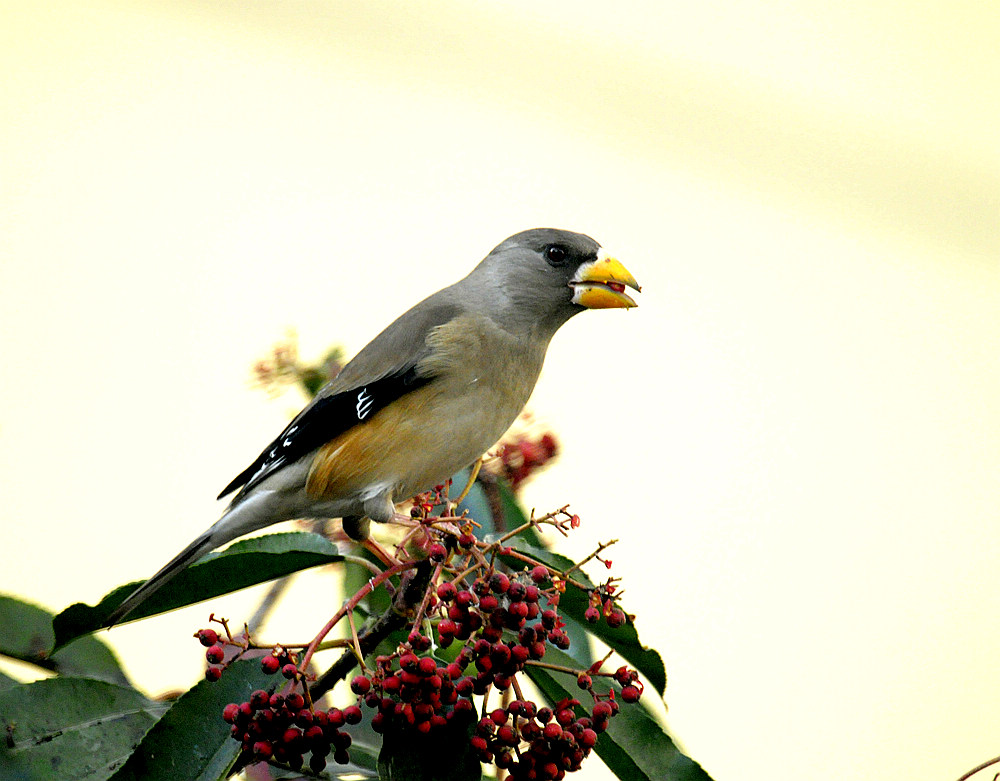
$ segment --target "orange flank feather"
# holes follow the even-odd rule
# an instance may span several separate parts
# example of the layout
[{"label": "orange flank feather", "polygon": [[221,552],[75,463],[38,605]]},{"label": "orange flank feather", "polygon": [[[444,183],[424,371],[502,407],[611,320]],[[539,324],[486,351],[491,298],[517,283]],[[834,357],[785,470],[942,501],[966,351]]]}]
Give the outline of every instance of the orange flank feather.
[{"label": "orange flank feather", "polygon": [[411,393],[379,412],[365,424],[355,426],[321,447],[314,457],[306,482],[306,492],[312,498],[318,500],[347,496],[361,492],[367,487],[379,483],[393,484],[412,470],[414,461],[420,460],[419,449],[426,446],[434,434],[414,425],[414,419],[425,419],[416,413],[441,394],[432,387],[425,387]]}]

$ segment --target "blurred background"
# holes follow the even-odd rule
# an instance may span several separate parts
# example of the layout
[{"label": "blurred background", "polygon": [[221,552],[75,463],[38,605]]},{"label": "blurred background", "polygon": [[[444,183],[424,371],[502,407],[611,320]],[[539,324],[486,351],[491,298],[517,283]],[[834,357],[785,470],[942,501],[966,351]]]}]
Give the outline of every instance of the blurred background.
[{"label": "blurred background", "polygon": [[[306,359],[339,342],[351,354],[409,305],[459,277],[509,233],[551,225],[587,232],[619,256],[645,287],[637,311],[584,313],[557,334],[530,409],[562,438],[562,460],[526,486],[525,500],[543,512],[570,502],[584,524],[564,550],[581,554],[611,536],[621,538],[611,554],[642,638],[665,656],[669,729],[715,779],[951,779],[1000,751],[995,719],[1000,683],[1000,582],[1000,276],[999,17],[988,3],[824,2],[437,2],[49,2],[0,2],[0,356],[0,588],[57,611],[78,600],[94,603],[117,584],[149,575],[220,514],[213,497],[280,429],[301,398],[270,399],[250,388],[250,366],[294,326]],[[190,634],[205,622],[207,605],[106,633],[136,683],[154,694],[187,687],[201,676],[203,657]],[[291,643],[325,620],[322,572],[300,579],[269,632]],[[241,621],[255,600],[251,592],[209,606]]]}]

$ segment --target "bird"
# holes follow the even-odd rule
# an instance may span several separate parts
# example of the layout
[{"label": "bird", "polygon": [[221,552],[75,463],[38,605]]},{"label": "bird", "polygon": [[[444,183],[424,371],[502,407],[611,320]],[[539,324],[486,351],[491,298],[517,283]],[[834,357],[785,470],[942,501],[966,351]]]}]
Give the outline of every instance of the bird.
[{"label": "bird", "polygon": [[119,622],[178,573],[205,554],[238,537],[288,519],[341,519],[347,536],[359,541],[368,539],[370,522],[387,523],[394,518],[395,504],[440,483],[477,460],[498,441],[522,411],[539,377],[550,340],[563,323],[586,309],[630,308],[638,305],[624,290],[641,291],[638,283],[622,263],[588,235],[560,229],[538,228],[515,233],[495,247],[467,276],[418,303],[385,328],[332,379],[247,468],[224,488],[218,499],[236,492],[220,519],[131,594],[103,622],[107,628]]}]

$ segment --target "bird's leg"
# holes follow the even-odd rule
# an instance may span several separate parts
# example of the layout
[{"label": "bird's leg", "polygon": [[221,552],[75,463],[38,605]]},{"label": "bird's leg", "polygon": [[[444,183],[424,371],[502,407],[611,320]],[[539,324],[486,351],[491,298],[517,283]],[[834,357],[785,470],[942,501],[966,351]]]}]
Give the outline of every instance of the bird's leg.
[{"label": "bird's leg", "polygon": [[345,516],[342,520],[342,527],[347,536],[356,541],[362,541],[368,538],[370,527],[370,519],[366,516]]},{"label": "bird's leg", "polygon": [[454,506],[460,504],[466,497],[471,490],[477,478],[484,461],[483,456],[480,456],[472,466],[469,478],[465,486],[460,494],[453,502]]},{"label": "bird's leg", "polygon": [[396,559],[370,537],[370,522],[386,523],[392,521],[395,517],[395,507],[389,491],[384,491],[364,501],[364,515],[348,516],[342,519],[343,528],[345,533],[387,566],[393,566],[399,563]]}]

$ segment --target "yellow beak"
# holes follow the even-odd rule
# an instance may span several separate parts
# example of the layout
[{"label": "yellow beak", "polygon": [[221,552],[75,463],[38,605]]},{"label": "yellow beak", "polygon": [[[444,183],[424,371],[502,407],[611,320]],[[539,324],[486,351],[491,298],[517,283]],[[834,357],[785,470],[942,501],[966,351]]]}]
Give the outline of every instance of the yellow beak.
[{"label": "yellow beak", "polygon": [[604,254],[603,249],[597,260],[580,266],[570,285],[574,290],[573,302],[582,306],[595,309],[608,308],[629,308],[637,306],[636,302],[624,292],[626,286],[641,292],[641,288],[631,273],[614,257]]}]

